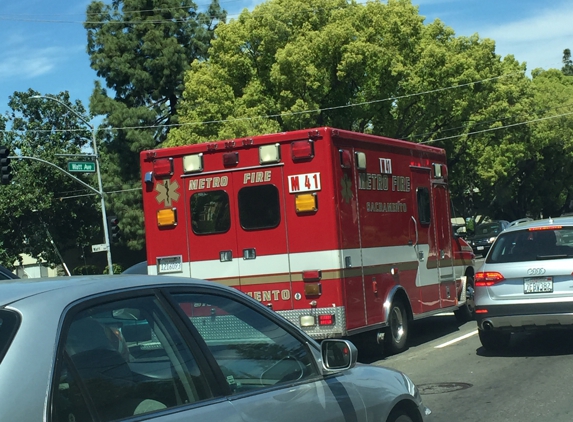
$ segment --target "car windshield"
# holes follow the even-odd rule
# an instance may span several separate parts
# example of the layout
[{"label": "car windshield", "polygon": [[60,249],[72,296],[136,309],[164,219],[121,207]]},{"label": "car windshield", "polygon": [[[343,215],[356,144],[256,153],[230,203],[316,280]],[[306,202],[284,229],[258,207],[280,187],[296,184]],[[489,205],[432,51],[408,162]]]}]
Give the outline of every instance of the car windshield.
[{"label": "car windshield", "polygon": [[562,228],[545,230],[525,230],[508,232],[499,236],[486,260],[487,263],[521,262],[525,261],[550,259],[569,258],[573,257],[573,227],[564,227]]},{"label": "car windshield", "polygon": [[503,230],[500,223],[495,222],[493,223],[489,223],[478,225],[476,229],[475,230],[475,235],[477,236],[492,235],[497,235]]}]

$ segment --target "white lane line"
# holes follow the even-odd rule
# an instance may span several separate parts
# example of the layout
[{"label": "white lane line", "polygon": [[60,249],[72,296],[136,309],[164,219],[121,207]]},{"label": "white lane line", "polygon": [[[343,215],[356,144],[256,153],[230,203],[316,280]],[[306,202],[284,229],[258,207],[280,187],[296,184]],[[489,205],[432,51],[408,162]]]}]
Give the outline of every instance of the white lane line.
[{"label": "white lane line", "polygon": [[476,331],[471,332],[454,339],[442,344],[435,346],[435,348],[442,348],[458,342],[477,334],[478,332],[478,330],[474,330]]}]

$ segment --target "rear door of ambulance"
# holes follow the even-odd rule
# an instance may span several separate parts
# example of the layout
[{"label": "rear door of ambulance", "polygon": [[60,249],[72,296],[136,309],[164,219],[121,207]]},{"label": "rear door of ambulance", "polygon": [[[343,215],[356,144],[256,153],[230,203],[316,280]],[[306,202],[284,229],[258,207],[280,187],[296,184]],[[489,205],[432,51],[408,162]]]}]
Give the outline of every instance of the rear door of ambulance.
[{"label": "rear door of ambulance", "polygon": [[287,227],[284,209],[283,165],[280,161],[261,165],[259,161],[259,148],[238,146],[231,151],[222,149],[203,156],[203,171],[188,178],[187,202],[190,207],[191,229],[188,234],[191,276],[216,281],[239,289],[275,310],[292,309],[291,286],[287,241]]}]

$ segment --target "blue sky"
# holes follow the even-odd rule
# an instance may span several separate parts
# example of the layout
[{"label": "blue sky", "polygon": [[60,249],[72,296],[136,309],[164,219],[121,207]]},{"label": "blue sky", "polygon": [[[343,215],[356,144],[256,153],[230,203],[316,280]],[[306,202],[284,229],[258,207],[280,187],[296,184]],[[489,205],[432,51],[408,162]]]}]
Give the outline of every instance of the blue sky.
[{"label": "blue sky", "polygon": [[[56,94],[67,89],[72,100],[80,99],[87,108],[96,74],[89,66],[89,58],[86,52],[86,33],[82,25],[89,0],[0,0],[0,38],[2,42],[0,49],[0,114],[7,111],[8,97],[16,91],[25,91],[31,88],[45,94]],[[501,55],[513,54],[520,62],[526,62],[529,70],[540,67],[544,69],[561,68],[562,51],[566,48],[573,48],[573,2],[569,0],[438,0],[412,0],[420,9],[420,14],[426,17],[426,23],[438,18],[454,29],[457,35],[470,35],[477,33],[483,38],[490,38],[496,41],[496,52]],[[251,8],[259,2],[255,0],[221,0],[221,6],[228,11],[231,18],[244,8]],[[195,0],[200,7],[206,7],[209,0]],[[103,0],[108,3],[112,0]]]}]

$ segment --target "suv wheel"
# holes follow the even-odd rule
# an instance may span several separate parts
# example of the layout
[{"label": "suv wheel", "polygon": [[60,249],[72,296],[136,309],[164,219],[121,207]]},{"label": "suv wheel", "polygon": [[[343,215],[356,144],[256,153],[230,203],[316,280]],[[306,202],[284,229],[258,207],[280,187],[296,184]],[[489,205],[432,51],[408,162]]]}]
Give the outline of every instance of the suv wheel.
[{"label": "suv wheel", "polygon": [[473,320],[475,316],[474,288],[474,281],[473,276],[467,276],[466,287],[466,302],[463,306],[453,312],[458,322],[463,323]]}]

